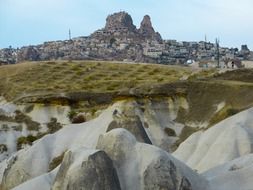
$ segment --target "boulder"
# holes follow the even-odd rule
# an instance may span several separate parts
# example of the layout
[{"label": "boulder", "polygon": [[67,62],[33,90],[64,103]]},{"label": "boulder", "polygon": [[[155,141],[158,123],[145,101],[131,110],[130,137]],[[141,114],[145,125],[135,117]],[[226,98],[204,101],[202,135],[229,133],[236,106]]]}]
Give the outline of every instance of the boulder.
[{"label": "boulder", "polygon": [[70,151],[65,155],[63,161],[59,170],[57,174],[53,185],[52,190],[91,190],[89,189],[96,190],[119,190],[121,189],[118,177],[112,161],[107,155],[104,151],[90,150],[82,150],[78,149],[78,150],[74,152]]},{"label": "boulder", "polygon": [[97,148],[105,151],[112,160],[117,171],[122,190],[130,189],[135,190],[140,189],[149,190],[153,189],[174,190],[189,190],[193,189],[198,190],[202,190],[206,189],[206,182],[193,171],[182,163],[175,159],[167,152],[154,146],[142,143],[138,143],[133,135],[125,129],[115,129],[99,137]]},{"label": "boulder", "polygon": [[177,169],[174,163],[170,160],[165,157],[161,157],[160,159],[152,161],[149,166],[148,166],[144,172],[144,182],[145,190],[152,190],[156,189],[163,190],[192,190],[191,184],[187,178],[179,176],[177,172]]},{"label": "boulder", "polygon": [[152,143],[149,138],[145,130],[139,117],[139,116],[134,115],[136,116],[130,117],[125,118],[125,117],[115,120],[112,121],[109,125],[107,129],[107,132],[111,131],[112,129],[121,128],[127,129],[129,131],[134,135],[139,142],[143,142],[148,144],[152,144]]}]

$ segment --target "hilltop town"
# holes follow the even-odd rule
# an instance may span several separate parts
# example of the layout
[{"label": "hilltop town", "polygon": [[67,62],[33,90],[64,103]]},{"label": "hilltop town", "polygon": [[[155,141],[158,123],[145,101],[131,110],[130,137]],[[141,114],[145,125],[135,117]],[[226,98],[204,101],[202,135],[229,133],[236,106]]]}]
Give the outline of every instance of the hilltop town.
[{"label": "hilltop town", "polygon": [[227,62],[233,60],[241,61],[242,60],[253,60],[253,53],[246,45],[242,45],[241,49],[235,48],[219,47],[217,43],[213,43],[205,41],[197,42],[179,42],[175,40],[164,40],[159,33],[155,31],[152,25],[150,16],[145,15],[138,29],[134,24],[131,16],[125,12],[120,12],[107,16],[105,27],[96,31],[89,36],[85,37],[78,37],[62,41],[54,41],[48,42],[38,45],[27,46],[15,49],[11,47],[2,49],[0,49],[0,64],[13,64],[18,62],[27,61],[63,60],[113,60],[131,62],[145,62],[167,64],[181,64],[190,63],[194,61],[214,61],[219,59],[220,61]]}]

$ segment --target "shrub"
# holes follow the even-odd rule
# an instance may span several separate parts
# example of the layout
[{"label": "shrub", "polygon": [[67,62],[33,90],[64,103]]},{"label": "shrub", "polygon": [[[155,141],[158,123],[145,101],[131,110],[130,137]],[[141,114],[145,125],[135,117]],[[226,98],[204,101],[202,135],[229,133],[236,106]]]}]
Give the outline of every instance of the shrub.
[{"label": "shrub", "polygon": [[31,118],[20,111],[18,110],[16,110],[15,113],[16,114],[15,117],[15,121],[19,123],[25,123],[27,125],[27,129],[31,131],[31,130],[38,131],[40,129],[40,125],[39,123],[32,120]]},{"label": "shrub", "polygon": [[64,157],[64,153],[66,152],[63,152],[62,154],[54,158],[52,158],[54,159],[50,162],[48,172],[52,171],[54,169],[60,164],[61,164],[62,161]]},{"label": "shrub", "polygon": [[144,126],[145,128],[149,128],[149,126],[147,122],[144,122]]},{"label": "shrub", "polygon": [[169,128],[165,128],[164,130],[165,132],[168,136],[172,136],[175,137],[176,135],[176,133],[174,129]]},{"label": "shrub", "polygon": [[23,128],[22,125],[18,125],[16,126],[12,126],[12,129],[16,131],[22,131]]},{"label": "shrub", "polygon": [[19,150],[23,148],[21,147],[25,144],[32,145],[33,142],[38,139],[37,137],[32,135],[29,135],[26,137],[23,136],[18,138],[17,141],[17,150]]},{"label": "shrub", "polygon": [[94,116],[98,110],[97,108],[93,107],[90,111],[91,115]]},{"label": "shrub", "polygon": [[57,63],[54,61],[49,61],[45,63],[48,65],[55,65]]},{"label": "shrub", "polygon": [[74,110],[70,110],[68,113],[68,117],[71,122],[72,120],[77,114],[78,113]]},{"label": "shrub", "polygon": [[52,133],[50,134],[54,133],[62,128],[62,125],[59,123],[58,123],[56,118],[51,118],[50,122],[47,124],[48,129],[48,133]]},{"label": "shrub", "polygon": [[132,80],[125,82],[123,86],[127,88],[134,88],[136,86],[137,82],[136,80]]},{"label": "shrub", "polygon": [[73,118],[71,121],[74,125],[75,124],[86,122],[86,118],[84,114],[78,114],[74,117]]},{"label": "shrub", "polygon": [[157,82],[161,82],[164,81],[164,78],[159,78],[158,77]]},{"label": "shrub", "polygon": [[78,72],[77,70],[76,75],[80,76],[85,74],[85,72],[81,70],[79,71]]},{"label": "shrub", "polygon": [[8,151],[7,145],[5,144],[0,144],[0,152],[1,154]]},{"label": "shrub", "polygon": [[3,124],[2,126],[2,130],[6,132],[6,130],[7,132],[9,128],[7,124]]},{"label": "shrub", "polygon": [[24,111],[27,113],[29,113],[33,110],[34,106],[35,105],[27,105],[26,107],[25,105]]},{"label": "shrub", "polygon": [[240,110],[232,108],[231,108],[227,110],[227,115],[230,116],[234,115],[240,112]]},{"label": "shrub", "polygon": [[161,72],[158,68],[154,68],[156,69],[153,69],[153,73],[157,73]]},{"label": "shrub", "polygon": [[109,91],[113,91],[117,88],[114,86],[109,86],[105,89]]},{"label": "shrub", "polygon": [[0,115],[0,121],[14,122],[14,119],[11,117],[4,115]]}]

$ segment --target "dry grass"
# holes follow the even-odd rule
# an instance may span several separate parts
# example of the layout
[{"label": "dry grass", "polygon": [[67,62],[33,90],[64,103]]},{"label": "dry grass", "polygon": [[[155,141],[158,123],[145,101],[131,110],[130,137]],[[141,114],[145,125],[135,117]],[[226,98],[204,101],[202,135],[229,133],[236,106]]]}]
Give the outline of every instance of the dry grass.
[{"label": "dry grass", "polygon": [[51,62],[32,62],[13,65],[3,66],[0,69],[0,93],[9,100],[11,100],[23,95],[38,93],[54,93],[79,91],[96,92],[116,92],[126,88],[133,88],[141,85],[167,83],[176,81],[185,75],[190,75],[191,70],[186,68],[181,68],[170,66],[147,64],[132,64],[120,63],[102,62],[80,61],[75,61],[71,62],[61,61],[54,62],[50,61]]}]

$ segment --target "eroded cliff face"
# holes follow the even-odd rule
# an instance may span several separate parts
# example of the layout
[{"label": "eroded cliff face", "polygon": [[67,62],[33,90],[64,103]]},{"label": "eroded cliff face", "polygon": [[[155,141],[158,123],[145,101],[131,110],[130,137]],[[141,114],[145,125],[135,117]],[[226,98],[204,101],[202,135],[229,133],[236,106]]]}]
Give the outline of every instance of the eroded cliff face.
[{"label": "eroded cliff face", "polygon": [[[241,99],[242,93],[250,90],[246,87],[242,92],[227,86],[223,86],[223,93],[212,98],[210,94],[215,94],[221,87],[215,84],[210,84],[210,88],[203,91],[205,84],[199,83],[190,84],[195,88],[190,89],[184,84],[175,86],[171,85],[161,87],[155,87],[148,92],[144,90],[140,91],[136,88],[123,97],[124,92],[120,95],[114,97],[108,94],[108,97],[100,96],[94,96],[92,102],[88,99],[86,103],[83,98],[89,97],[80,95],[72,96],[72,98],[76,98],[74,105],[70,104],[64,99],[60,98],[56,102],[56,97],[47,101],[45,99],[35,98],[22,99],[19,104],[9,103],[3,99],[1,100],[0,135],[1,137],[0,142],[1,146],[0,157],[1,160],[8,158],[18,150],[31,145],[37,140],[48,134],[52,134],[71,123],[70,115],[73,111],[76,112],[76,121],[81,123],[95,118],[101,114],[103,110],[113,104],[118,105],[112,120],[107,127],[107,132],[116,128],[124,128],[134,134],[138,141],[155,145],[169,152],[174,150],[186,139],[195,132],[205,130],[220,121],[248,107],[251,97],[247,96],[248,99]],[[236,96],[231,99],[229,96],[236,92]],[[135,94],[129,97],[129,93]],[[69,98],[69,102],[74,101]]]},{"label": "eroded cliff face", "polygon": [[[177,145],[184,141],[173,155],[199,171],[205,171],[210,168],[207,164],[212,161],[211,167],[216,166],[220,163],[220,159],[211,159],[211,155],[207,158],[203,155],[206,150],[210,150],[210,154],[216,154],[225,146],[230,147],[228,152],[224,152],[224,156],[228,161],[239,156],[244,156],[248,150],[245,146],[250,147],[239,139],[246,135],[250,141],[251,127],[249,117],[253,110],[243,112],[207,130],[195,124],[194,130],[189,130],[189,126],[177,121],[181,114],[190,112],[190,103],[184,95],[172,97],[162,97],[138,99],[132,98],[117,101],[101,112],[97,118],[80,124],[71,124],[64,126],[58,131],[42,137],[25,148],[9,156],[0,163],[0,171],[3,189],[29,190],[38,185],[44,183],[43,189],[65,189],[81,186],[89,188],[105,186],[109,189],[134,189],[152,189],[156,188],[194,190],[210,189],[207,180],[200,176],[169,154]],[[206,149],[200,146],[213,143],[209,139],[215,139],[211,149]],[[243,124],[236,123],[234,128],[230,127],[236,118],[240,118]],[[217,105],[214,114],[227,105],[222,103]],[[229,136],[226,141],[217,137],[217,133]],[[230,146],[230,141],[234,145],[238,144],[239,152],[234,153],[235,148]],[[244,133],[241,124],[247,127],[248,134]],[[201,166],[194,164],[201,158]],[[193,133],[190,138],[185,141],[181,138],[186,138]],[[199,139],[205,143],[195,144]],[[95,177],[86,176],[87,171]],[[184,160],[186,155],[192,160]],[[191,154],[194,150],[199,153]],[[215,149],[215,142],[219,142]],[[29,167],[32,162],[34,167]],[[210,181],[216,184],[216,180]],[[237,129],[233,133],[233,128]],[[95,181],[92,179],[100,179]]]}]

